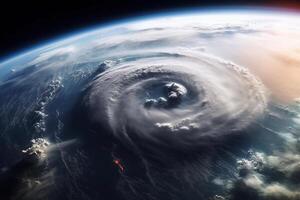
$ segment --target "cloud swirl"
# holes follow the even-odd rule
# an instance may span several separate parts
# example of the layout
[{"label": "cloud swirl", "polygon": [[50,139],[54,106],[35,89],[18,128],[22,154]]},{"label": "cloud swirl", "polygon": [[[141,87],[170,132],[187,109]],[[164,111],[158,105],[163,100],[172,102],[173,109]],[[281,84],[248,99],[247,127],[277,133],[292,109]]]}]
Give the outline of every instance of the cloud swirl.
[{"label": "cloud swirl", "polygon": [[135,139],[147,143],[163,145],[180,149],[181,147],[186,148],[205,144],[206,139],[217,139],[245,128],[264,111],[267,101],[264,88],[260,82],[245,68],[232,63],[202,52],[182,50],[172,51],[148,52],[137,54],[129,54],[125,56],[93,80],[86,96],[86,102],[93,121],[97,123],[104,123],[112,132],[116,138],[127,145],[135,145]]}]

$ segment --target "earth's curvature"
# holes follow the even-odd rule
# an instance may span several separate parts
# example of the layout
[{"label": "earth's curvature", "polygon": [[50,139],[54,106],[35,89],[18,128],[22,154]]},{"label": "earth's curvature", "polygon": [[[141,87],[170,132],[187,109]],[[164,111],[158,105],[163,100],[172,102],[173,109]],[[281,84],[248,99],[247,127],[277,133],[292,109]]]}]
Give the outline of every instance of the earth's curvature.
[{"label": "earth's curvature", "polygon": [[107,26],[75,35],[32,50],[0,63],[0,199],[93,200],[97,199],[128,200],[300,200],[300,25],[300,15],[289,11],[246,9],[184,12],[154,16]]}]

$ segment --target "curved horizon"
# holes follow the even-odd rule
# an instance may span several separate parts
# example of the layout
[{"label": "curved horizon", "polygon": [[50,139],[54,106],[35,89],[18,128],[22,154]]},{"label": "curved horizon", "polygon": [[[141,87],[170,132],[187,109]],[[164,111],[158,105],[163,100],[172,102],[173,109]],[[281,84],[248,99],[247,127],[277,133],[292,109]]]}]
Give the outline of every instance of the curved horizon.
[{"label": "curved horizon", "polygon": [[116,26],[137,22],[145,20],[154,19],[161,17],[169,16],[173,16],[177,15],[184,16],[196,14],[206,14],[210,13],[214,14],[218,11],[218,14],[232,13],[232,12],[241,14],[248,11],[252,12],[246,14],[260,13],[269,14],[273,13],[282,14],[285,16],[290,15],[294,16],[296,15],[300,15],[299,9],[292,9],[287,7],[265,6],[207,6],[205,7],[201,7],[193,8],[189,7],[181,9],[176,8],[174,9],[169,9],[166,11],[142,12],[145,14],[139,14],[131,16],[128,16],[123,19],[119,19],[109,20],[108,22],[100,23],[93,25],[78,28],[75,30],[68,31],[64,34],[59,34],[53,37],[42,40],[40,40],[31,46],[20,48],[16,51],[5,56],[0,56],[0,66],[9,63],[9,62],[33,52],[40,50],[48,46],[59,43],[64,41],[73,39],[76,37],[82,37],[88,34],[107,28],[112,28]]}]

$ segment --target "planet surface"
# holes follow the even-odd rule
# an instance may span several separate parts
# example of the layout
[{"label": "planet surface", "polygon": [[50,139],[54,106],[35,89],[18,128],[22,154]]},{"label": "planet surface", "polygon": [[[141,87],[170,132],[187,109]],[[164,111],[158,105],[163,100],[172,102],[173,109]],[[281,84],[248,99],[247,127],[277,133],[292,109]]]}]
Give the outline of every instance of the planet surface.
[{"label": "planet surface", "polygon": [[182,11],[139,18],[91,29],[40,46],[0,63],[0,199],[94,200],[99,199],[124,200],[300,200],[300,15],[294,12],[259,8],[190,11]]}]

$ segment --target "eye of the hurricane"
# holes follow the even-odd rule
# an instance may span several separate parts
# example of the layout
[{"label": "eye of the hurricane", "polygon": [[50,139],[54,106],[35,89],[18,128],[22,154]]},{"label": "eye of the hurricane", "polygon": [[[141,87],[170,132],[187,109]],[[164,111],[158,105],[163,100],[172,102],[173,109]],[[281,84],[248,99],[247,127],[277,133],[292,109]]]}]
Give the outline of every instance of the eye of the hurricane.
[{"label": "eye of the hurricane", "polygon": [[151,86],[146,93],[146,97],[144,103],[144,107],[148,109],[155,108],[172,108],[176,107],[181,104],[181,103],[186,96],[187,94],[187,90],[182,84],[174,82],[162,82],[164,83],[156,84]]}]

